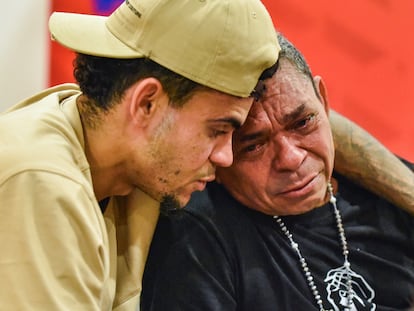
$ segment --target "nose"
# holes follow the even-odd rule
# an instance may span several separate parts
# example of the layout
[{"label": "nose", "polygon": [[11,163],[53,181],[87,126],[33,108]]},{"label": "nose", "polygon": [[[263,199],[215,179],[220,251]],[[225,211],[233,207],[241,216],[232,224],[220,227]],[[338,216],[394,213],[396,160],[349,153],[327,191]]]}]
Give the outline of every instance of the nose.
[{"label": "nose", "polygon": [[281,136],[276,138],[276,143],[277,147],[275,149],[276,154],[274,158],[273,165],[277,170],[288,171],[294,171],[298,169],[303,162],[306,156],[307,151],[296,144],[298,143],[293,139],[289,137],[285,136]]},{"label": "nose", "polygon": [[233,161],[232,140],[231,136],[230,134],[230,138],[225,139],[220,143],[215,146],[209,158],[212,163],[218,166],[225,167],[230,167]]}]

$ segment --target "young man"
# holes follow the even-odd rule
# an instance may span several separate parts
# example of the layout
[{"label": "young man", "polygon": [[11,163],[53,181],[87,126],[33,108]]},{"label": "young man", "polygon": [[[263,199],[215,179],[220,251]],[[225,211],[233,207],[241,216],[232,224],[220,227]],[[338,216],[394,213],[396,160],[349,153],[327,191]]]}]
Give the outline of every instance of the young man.
[{"label": "young man", "polygon": [[[234,161],[232,167],[217,169],[217,183],[211,183],[204,192],[195,194],[181,217],[160,220],[152,246],[144,279],[142,311],[179,310],[235,310],[281,310],[285,311],[336,310],[408,310],[414,296],[414,217],[340,175],[332,176],[335,149],[328,117],[329,108],[324,83],[320,77],[313,77],[302,55],[284,38],[280,37],[279,69],[274,76],[266,81],[264,95],[259,101],[254,103],[246,122],[235,134],[233,139]],[[360,167],[360,176],[371,175],[370,166]],[[407,184],[413,181],[413,172],[407,172]],[[389,185],[393,180],[377,179]]]},{"label": "young man", "polygon": [[77,53],[74,73],[80,89],[74,85],[61,85],[45,91],[11,108],[0,116],[0,243],[2,247],[0,258],[0,310],[136,310],[141,288],[141,277],[149,245],[160,207],[175,208],[185,205],[194,190],[201,190],[214,178],[216,166],[229,166],[232,162],[231,135],[244,122],[253,100],[254,89],[262,73],[276,63],[279,49],[272,21],[260,0],[214,0],[204,1],[182,0],[127,0],[109,17],[92,16],[66,13],[53,13],[49,25],[53,39]]}]

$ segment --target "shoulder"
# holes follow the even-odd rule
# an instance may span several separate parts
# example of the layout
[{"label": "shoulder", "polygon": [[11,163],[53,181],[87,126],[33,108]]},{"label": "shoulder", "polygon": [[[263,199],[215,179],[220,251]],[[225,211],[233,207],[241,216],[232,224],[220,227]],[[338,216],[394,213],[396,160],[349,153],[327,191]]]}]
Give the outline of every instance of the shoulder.
[{"label": "shoulder", "polygon": [[[385,202],[390,205],[393,205],[384,198],[374,193],[363,186],[345,176],[335,172],[333,176],[338,182],[338,190],[342,197],[351,202],[359,203],[363,202],[364,203],[371,203],[371,204],[375,203],[379,204],[381,202]],[[400,159],[409,169],[414,170],[414,164],[404,159],[400,158]]]},{"label": "shoulder", "polygon": [[[165,289],[163,293],[163,299],[177,302],[171,295],[180,291],[181,298],[190,301],[207,298],[203,292],[211,289],[210,285],[219,284],[223,287],[233,279],[235,268],[236,258],[244,258],[238,255],[238,243],[248,243],[241,235],[244,228],[240,224],[240,220],[243,216],[237,205],[228,198],[224,189],[219,185],[210,185],[205,191],[194,193],[191,200],[187,206],[177,214],[169,217],[161,216],[156,229],[145,268],[143,283],[142,306],[143,310],[152,302],[153,296],[157,297],[160,287]],[[203,283],[203,287],[192,288],[194,282]],[[189,293],[199,297],[188,298]],[[214,302],[209,300],[209,304]]]},{"label": "shoulder", "polygon": [[234,223],[233,218],[242,218],[246,217],[245,212],[247,208],[235,200],[222,185],[215,182],[210,182],[204,191],[200,192],[195,192],[192,196],[190,201],[185,208],[185,212],[190,216],[187,217],[192,217],[204,222],[211,221],[217,224],[224,225],[229,222]]},{"label": "shoulder", "polygon": [[234,223],[234,219],[239,219],[244,217],[243,212],[245,208],[232,198],[222,186],[216,183],[210,183],[204,191],[193,193],[190,201],[184,209],[180,210],[175,214],[160,218],[157,228],[156,234],[161,234],[173,237],[177,240],[193,239],[199,239],[204,235],[214,236],[216,239],[223,238],[222,234],[230,224],[235,231]]},{"label": "shoulder", "polygon": [[410,235],[414,234],[414,216],[410,214],[406,211],[396,206],[384,198],[341,175],[335,174],[338,184],[338,203],[345,218],[356,225],[361,224],[370,225],[380,231],[382,227],[389,234],[399,232]]},{"label": "shoulder", "polygon": [[[31,102],[15,110],[11,110],[0,116],[0,185],[12,177],[21,174],[29,173],[32,177],[36,171],[42,176],[46,176],[45,172],[65,178],[73,179],[80,183],[86,184],[90,183],[88,162],[84,153],[82,131],[80,120],[69,120],[66,114],[78,115],[73,89],[64,92],[68,97],[63,96],[62,92],[52,93],[36,102]],[[60,106],[60,100],[69,100],[65,113]],[[52,95],[55,99],[48,98]]]},{"label": "shoulder", "polygon": [[242,206],[229,196],[225,189],[220,185],[213,183],[204,191],[194,193],[189,203],[184,209],[177,212],[177,214],[168,216],[161,216],[158,222],[151,247],[151,252],[159,259],[164,257],[168,250],[189,250],[203,253],[205,248],[211,247],[217,250],[228,254],[234,247],[234,243],[238,243],[239,239],[234,239],[246,230],[242,222],[247,221],[247,216],[243,214],[247,208]]},{"label": "shoulder", "polygon": [[161,258],[166,258],[166,254],[177,258],[187,253],[202,257],[210,257],[213,253],[219,256],[223,256],[229,262],[235,262],[236,258],[240,256],[240,252],[249,252],[249,248],[257,243],[257,239],[261,231],[268,228],[268,216],[252,210],[242,205],[232,198],[222,186],[216,183],[211,183],[204,192],[194,193],[192,198],[188,205],[176,215],[168,217],[160,217],[151,246],[151,256],[158,259],[154,260],[159,263]]}]

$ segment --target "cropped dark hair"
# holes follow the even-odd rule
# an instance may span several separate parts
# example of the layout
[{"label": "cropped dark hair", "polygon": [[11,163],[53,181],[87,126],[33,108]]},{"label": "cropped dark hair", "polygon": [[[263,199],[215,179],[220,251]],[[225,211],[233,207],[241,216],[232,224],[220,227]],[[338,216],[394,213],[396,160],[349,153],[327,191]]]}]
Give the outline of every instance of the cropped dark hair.
[{"label": "cropped dark hair", "polygon": [[317,90],[314,82],[313,75],[311,71],[310,67],[303,55],[285,36],[278,32],[278,39],[281,49],[279,53],[279,59],[286,59],[290,61],[294,65],[298,71],[302,73],[312,81],[312,85],[318,98],[320,98],[319,92]]},{"label": "cropped dark hair", "polygon": [[106,111],[121,99],[125,91],[133,84],[137,81],[144,78],[153,77],[159,80],[170,99],[172,105],[180,106],[186,102],[194,93],[197,90],[205,87],[182,76],[146,58],[124,59],[117,59],[93,56],[82,54],[77,54],[74,63],[74,76],[83,94],[87,96],[89,105],[96,106],[90,108]]}]

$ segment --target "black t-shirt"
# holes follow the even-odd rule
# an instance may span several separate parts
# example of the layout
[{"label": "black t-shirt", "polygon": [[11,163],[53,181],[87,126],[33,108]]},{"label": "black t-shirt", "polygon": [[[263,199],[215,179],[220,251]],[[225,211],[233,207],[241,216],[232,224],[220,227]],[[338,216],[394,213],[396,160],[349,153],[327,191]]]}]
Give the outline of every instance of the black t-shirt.
[{"label": "black t-shirt", "polygon": [[[211,183],[205,192],[195,193],[189,205],[181,216],[160,219],[151,248],[144,277],[141,311],[165,311],[186,310],[215,311],[219,310],[270,311],[310,311],[318,309],[296,255],[285,235],[272,217],[247,208],[234,200],[219,184]],[[355,310],[408,310],[414,300],[414,220],[412,216],[338,175],[337,205],[341,213],[348,244],[353,283]],[[344,310],[341,304],[346,297],[346,291],[340,268],[345,262],[331,205],[328,204],[303,215],[283,217],[311,271],[325,308],[336,310]]]}]

